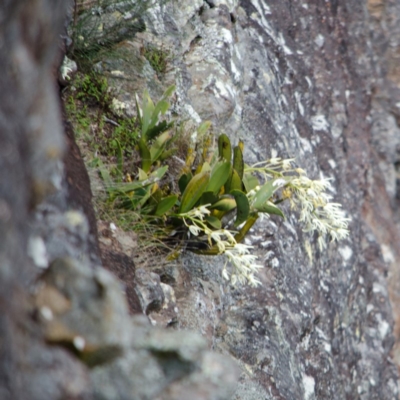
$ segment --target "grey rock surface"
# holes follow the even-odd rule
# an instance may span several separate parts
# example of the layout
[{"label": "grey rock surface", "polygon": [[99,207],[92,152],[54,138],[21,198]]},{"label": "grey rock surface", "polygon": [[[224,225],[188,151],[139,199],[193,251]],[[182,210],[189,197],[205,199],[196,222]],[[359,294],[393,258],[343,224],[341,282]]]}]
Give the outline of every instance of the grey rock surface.
[{"label": "grey rock surface", "polygon": [[[319,251],[314,238],[302,232],[292,215],[285,221],[274,219],[257,224],[248,241],[254,245],[265,267],[260,275],[263,285],[257,289],[227,287],[220,277],[221,261],[190,255],[185,256],[175,286],[178,327],[198,330],[216,351],[230,354],[240,362],[243,373],[234,399],[266,398],[271,399],[398,399],[398,313],[398,272],[397,175],[399,133],[397,123],[398,91],[394,59],[398,40],[398,2],[340,2],[310,3],[253,0],[249,1],[219,1],[170,3],[154,7],[145,14],[146,30],[137,37],[168,49],[174,56],[168,73],[160,80],[139,71],[143,79],[138,91],[147,86],[155,94],[170,83],[177,83],[175,111],[196,121],[211,119],[215,130],[228,133],[232,140],[244,139],[247,161],[260,161],[276,153],[283,157],[296,157],[297,163],[316,179],[321,175],[332,178],[335,200],[341,202],[352,218],[350,238],[338,244],[330,244],[326,252]],[[121,100],[129,101],[130,89],[121,88]],[[163,321],[168,319],[151,315],[154,320]]]}]

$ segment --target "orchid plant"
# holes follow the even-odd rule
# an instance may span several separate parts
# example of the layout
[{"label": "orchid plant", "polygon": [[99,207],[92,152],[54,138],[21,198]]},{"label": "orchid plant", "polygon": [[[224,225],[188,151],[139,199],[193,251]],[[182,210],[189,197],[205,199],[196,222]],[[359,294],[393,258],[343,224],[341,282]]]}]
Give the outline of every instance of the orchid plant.
[{"label": "orchid plant", "polygon": [[[174,155],[172,127],[172,123],[158,120],[169,108],[167,100],[174,90],[171,86],[158,103],[154,104],[146,91],[143,96],[142,108],[137,98],[138,117],[142,127],[142,133],[137,146],[141,161],[134,180],[122,187],[110,190],[110,199],[124,199],[121,203],[126,207],[137,210],[151,222],[163,226],[171,235],[178,234],[179,244],[177,252],[187,250],[206,255],[223,255],[226,259],[222,272],[222,277],[234,285],[239,284],[260,285],[256,275],[260,268],[252,246],[241,243],[259,217],[275,215],[285,218],[280,206],[282,202],[289,201],[292,209],[296,211],[305,232],[317,232],[319,248],[324,250],[328,238],[335,242],[344,239],[349,235],[348,225],[349,221],[340,204],[332,202],[332,196],[327,192],[332,188],[329,179],[311,180],[302,168],[296,168],[294,159],[282,159],[273,154],[273,158],[248,166],[243,159],[244,144],[240,142],[232,149],[230,140],[226,134],[218,135],[218,149],[213,149],[211,140],[203,140],[208,134],[209,123],[203,123],[193,135],[196,139],[189,151],[181,173],[174,186],[163,182],[168,170],[165,160]],[[189,240],[194,246],[184,246]],[[170,189],[178,185],[179,191]],[[197,146],[202,141],[203,148]]]}]

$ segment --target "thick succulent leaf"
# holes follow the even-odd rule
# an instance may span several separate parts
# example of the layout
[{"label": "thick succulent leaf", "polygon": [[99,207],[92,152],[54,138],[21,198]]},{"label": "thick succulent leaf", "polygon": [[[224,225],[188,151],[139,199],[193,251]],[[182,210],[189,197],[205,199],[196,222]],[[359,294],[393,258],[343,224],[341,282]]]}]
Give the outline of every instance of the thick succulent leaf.
[{"label": "thick succulent leaf", "polygon": [[242,181],[237,172],[235,169],[232,169],[231,175],[225,185],[225,191],[226,193],[230,193],[234,190],[242,190]]},{"label": "thick succulent leaf", "polygon": [[236,202],[237,208],[237,214],[236,219],[234,225],[235,227],[241,224],[246,221],[249,216],[250,211],[250,207],[248,199],[246,195],[246,194],[239,190],[234,190],[230,192],[234,197]]},{"label": "thick succulent leaf", "polygon": [[202,163],[204,164],[199,165],[200,169],[199,167],[199,172],[206,172],[210,171],[211,173],[211,167],[209,163],[207,162]]},{"label": "thick succulent leaf", "polygon": [[211,177],[206,190],[215,193],[213,194],[218,194],[222,186],[225,184],[229,177],[231,169],[231,163],[228,161],[224,161],[222,162],[218,162],[214,167],[211,173]]},{"label": "thick succulent leaf", "polygon": [[147,179],[148,179],[148,174],[145,172],[140,168],[138,168],[138,177],[139,181],[143,181]]},{"label": "thick succulent leaf", "polygon": [[228,212],[232,210],[236,207],[236,203],[235,199],[231,198],[223,198],[212,205],[210,208],[214,209],[219,211]]},{"label": "thick succulent leaf", "polygon": [[144,140],[141,138],[138,142],[139,152],[141,157],[142,165],[142,169],[146,172],[150,171],[151,165],[151,156],[150,151],[147,146]]},{"label": "thick succulent leaf", "polygon": [[239,243],[242,241],[248,232],[257,220],[258,218],[258,214],[256,213],[252,213],[254,214],[251,214],[244,225],[241,229],[235,236],[235,240]]},{"label": "thick succulent leaf", "polygon": [[210,172],[201,172],[193,177],[187,185],[183,194],[179,211],[179,213],[184,213],[192,209],[204,192],[208,184],[210,177]]},{"label": "thick succulent leaf", "polygon": [[179,196],[174,195],[170,195],[170,196],[163,198],[159,203],[155,212],[155,216],[160,216],[164,215],[176,204],[178,197]]},{"label": "thick succulent leaf", "polygon": [[242,179],[243,179],[244,170],[244,166],[243,155],[241,148],[238,146],[237,145],[234,149],[233,163],[233,167],[237,172],[241,180]]},{"label": "thick succulent leaf", "polygon": [[255,176],[250,173],[244,173],[243,180],[243,182],[246,192],[247,193],[259,186],[259,181]]},{"label": "thick succulent leaf", "polygon": [[216,196],[213,192],[207,191],[205,191],[202,195],[199,202],[200,205],[211,204],[216,203],[214,202],[218,201],[218,196]]},{"label": "thick succulent leaf", "polygon": [[226,134],[221,134],[218,139],[218,146],[219,154],[220,158],[224,159],[227,161],[231,161],[232,154],[231,149],[231,144],[230,140]]},{"label": "thick succulent leaf", "polygon": [[186,188],[186,187],[189,182],[193,177],[194,176],[190,173],[192,172],[188,172],[188,173],[181,175],[181,176],[178,181],[178,185],[181,193],[183,193]]},{"label": "thick succulent leaf", "polygon": [[253,207],[257,210],[261,208],[271,197],[276,191],[282,187],[277,181],[282,181],[282,178],[276,178],[278,179],[273,179],[265,183],[256,194],[254,198]]},{"label": "thick succulent leaf", "polygon": [[268,202],[263,205],[257,208],[257,211],[265,213],[277,215],[283,217],[281,218],[285,218],[285,216],[281,209],[277,207],[273,204],[270,202]]},{"label": "thick succulent leaf", "polygon": [[218,230],[221,229],[222,225],[220,219],[217,218],[213,216],[209,215],[210,216],[206,216],[205,219],[209,225],[213,228]]}]

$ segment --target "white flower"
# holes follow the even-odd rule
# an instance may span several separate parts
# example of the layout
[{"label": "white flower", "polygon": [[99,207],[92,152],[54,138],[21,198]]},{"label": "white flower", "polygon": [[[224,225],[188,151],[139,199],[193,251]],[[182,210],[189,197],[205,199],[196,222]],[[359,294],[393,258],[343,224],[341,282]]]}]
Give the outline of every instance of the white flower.
[{"label": "white flower", "polygon": [[193,209],[188,212],[188,215],[194,218],[199,218],[203,221],[204,216],[211,214],[207,207],[211,205],[210,204],[206,204],[199,207],[197,207]]},{"label": "white flower", "polygon": [[281,179],[277,179],[271,184],[275,187],[280,186],[278,187],[285,185],[287,183],[285,179],[279,178]]},{"label": "white flower", "polygon": [[199,227],[196,225],[189,225],[188,228],[191,233],[195,236],[198,236],[201,231],[200,227]]},{"label": "white flower", "polygon": [[261,285],[261,281],[259,281],[259,280],[255,278],[253,274],[250,274],[247,278],[250,285],[254,287],[258,287],[256,286]]},{"label": "white flower", "polygon": [[282,160],[282,168],[284,171],[288,171],[292,169],[292,161],[293,163],[294,159],[284,159],[286,160]]},{"label": "white flower", "polygon": [[235,239],[233,235],[229,230],[225,229],[224,228],[223,232],[226,237],[230,243],[235,245],[238,246],[238,244],[237,244]]},{"label": "white flower", "polygon": [[226,267],[225,265],[222,271],[222,276],[224,279],[229,281],[229,275],[226,269]]},{"label": "white flower", "polygon": [[242,284],[246,283],[246,282],[253,286],[260,284],[261,282],[256,279],[254,275],[262,266],[254,263],[258,257],[249,253],[249,249],[253,247],[242,244],[237,244],[233,247],[225,251],[225,254],[231,264],[234,271],[231,276],[231,282],[234,286],[238,281]]},{"label": "white flower", "polygon": [[211,205],[212,204],[208,204],[200,206],[199,211],[204,215],[208,215],[210,214],[210,210],[207,207]]}]

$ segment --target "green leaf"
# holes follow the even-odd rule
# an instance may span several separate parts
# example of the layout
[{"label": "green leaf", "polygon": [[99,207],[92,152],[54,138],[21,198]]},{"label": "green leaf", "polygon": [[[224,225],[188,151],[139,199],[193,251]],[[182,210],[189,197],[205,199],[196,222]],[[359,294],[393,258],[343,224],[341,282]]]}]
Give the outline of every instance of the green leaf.
[{"label": "green leaf", "polygon": [[150,176],[151,177],[157,178],[158,180],[162,179],[162,178],[168,170],[168,166],[162,166],[151,173]]},{"label": "green leaf", "polygon": [[243,180],[243,182],[246,192],[247,193],[254,189],[259,185],[259,181],[255,176],[250,173],[244,173]]},{"label": "green leaf", "polygon": [[169,104],[166,100],[163,99],[159,101],[158,102],[155,107],[150,120],[148,128],[149,129],[153,128],[157,123],[159,119],[159,114],[164,115],[167,111],[170,105]]},{"label": "green leaf", "polygon": [[143,97],[142,116],[142,138],[146,139],[146,134],[149,127],[150,123],[153,113],[155,107],[153,101],[152,101],[148,92],[146,88],[143,93]]},{"label": "green leaf", "polygon": [[161,200],[156,209],[155,214],[156,216],[160,216],[164,215],[175,205],[178,198],[178,196],[176,195],[171,195]]},{"label": "green leaf", "polygon": [[200,124],[200,125],[197,129],[197,139],[199,140],[209,129],[211,125],[211,122],[209,121],[204,121],[204,122]]},{"label": "green leaf", "polygon": [[209,208],[217,210],[219,211],[228,212],[232,210],[236,207],[236,203],[235,199],[231,198],[223,198],[215,203]]},{"label": "green leaf", "polygon": [[126,183],[120,186],[112,188],[110,189],[114,192],[123,193],[129,193],[139,189],[147,190],[145,188],[153,184],[149,179],[146,183],[146,181],[136,181],[128,183]]},{"label": "green leaf", "polygon": [[220,220],[214,216],[208,215],[209,216],[205,216],[205,219],[209,225],[213,228],[218,230],[221,229],[222,225]]},{"label": "green leaf", "polygon": [[273,179],[265,183],[256,194],[254,198],[253,207],[258,210],[261,207],[269,200],[274,193],[282,187],[281,185],[277,185],[274,183],[278,180],[282,180],[282,178],[276,178],[278,179]]},{"label": "green leaf", "polygon": [[107,190],[113,186],[113,182],[108,171],[101,160],[99,158],[97,161],[98,168],[99,166],[99,171],[101,179],[105,182],[105,187],[106,185]]},{"label": "green leaf", "polygon": [[143,91],[143,97],[142,118],[141,122],[142,128],[142,138],[147,142],[153,139],[163,132],[169,129],[173,124],[168,122],[164,121],[159,122],[160,113],[162,116],[166,113],[170,106],[169,102],[167,100],[172,94],[175,90],[175,86],[173,84],[165,91],[161,99],[154,105],[147,90]]},{"label": "green leaf", "polygon": [[139,152],[141,157],[142,165],[142,169],[147,173],[150,169],[152,164],[151,161],[151,155],[149,150],[143,138],[141,138],[138,142]]},{"label": "green leaf", "polygon": [[159,158],[164,151],[168,140],[171,139],[172,134],[170,133],[172,132],[166,131],[168,132],[164,132],[161,136],[157,138],[151,147],[150,151],[152,164],[159,159]]},{"label": "green leaf", "polygon": [[169,158],[174,155],[177,151],[179,149],[175,148],[171,148],[167,150],[164,150],[157,160],[162,161],[163,161]]},{"label": "green leaf", "polygon": [[154,139],[162,133],[168,130],[172,127],[174,123],[173,122],[161,121],[160,123],[153,127],[148,129],[146,133],[145,138],[146,142],[148,142]]},{"label": "green leaf", "polygon": [[267,202],[256,209],[260,212],[277,215],[283,217],[281,218],[285,218],[285,216],[280,208],[277,207],[270,202]]},{"label": "green leaf", "polygon": [[208,184],[210,176],[210,172],[201,172],[193,177],[187,185],[183,194],[179,211],[179,213],[184,213],[192,209],[197,202],[200,198],[205,190]]},{"label": "green leaf", "polygon": [[234,190],[242,190],[242,181],[239,176],[236,170],[232,168],[232,172],[230,177],[226,183],[225,186],[225,191],[226,193],[230,193]]},{"label": "green leaf", "polygon": [[236,202],[237,208],[237,214],[236,219],[234,225],[235,227],[241,224],[246,221],[249,215],[250,211],[250,206],[246,194],[239,190],[234,190],[230,192],[234,197]]},{"label": "green leaf", "polygon": [[138,175],[139,181],[143,181],[147,179],[148,179],[148,174],[145,172],[140,168],[138,168]]},{"label": "green leaf", "polygon": [[139,105],[139,100],[137,94],[135,94],[135,102],[137,110],[137,119],[140,125],[141,127],[142,125],[142,111]]},{"label": "green leaf", "polygon": [[199,205],[212,204],[218,200],[218,198],[213,192],[209,191],[205,191],[202,195],[199,202]]},{"label": "green leaf", "polygon": [[227,161],[231,161],[231,144],[230,140],[226,134],[221,134],[218,139],[218,144],[219,156]]},{"label": "green leaf", "polygon": [[241,229],[235,236],[235,240],[239,243],[242,241],[248,232],[257,220],[258,218],[258,214],[256,213],[254,213],[250,215],[245,224]]},{"label": "green leaf", "polygon": [[152,194],[149,200],[149,202],[152,206],[156,206],[161,202],[162,198],[162,192],[160,188],[157,188]]},{"label": "green leaf", "polygon": [[233,163],[233,167],[237,172],[241,180],[242,179],[243,179],[244,170],[244,166],[243,155],[242,151],[239,146],[236,146],[234,149]]},{"label": "green leaf", "polygon": [[138,200],[137,206],[141,206],[140,207],[144,206],[147,201],[151,196],[152,192],[152,186],[153,185],[149,186],[145,189],[146,191],[139,201]]},{"label": "green leaf", "polygon": [[201,168],[200,172],[208,172],[210,171],[211,173],[211,167],[209,163],[208,162],[204,162],[201,166]]},{"label": "green leaf", "polygon": [[175,91],[176,87],[175,85],[172,85],[168,87],[165,91],[162,97],[162,99],[166,99],[172,96],[172,95]]},{"label": "green leaf", "polygon": [[181,193],[182,193],[185,191],[186,187],[189,182],[193,177],[192,173],[190,172],[187,173],[182,175],[181,176],[178,181],[178,185]]},{"label": "green leaf", "polygon": [[231,164],[228,160],[223,162],[218,162],[214,167],[211,173],[211,177],[206,190],[215,193],[213,194],[218,194],[223,185],[225,184],[229,177],[231,169]]}]

